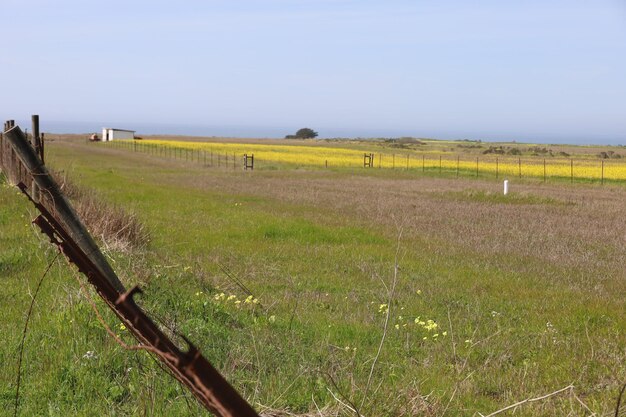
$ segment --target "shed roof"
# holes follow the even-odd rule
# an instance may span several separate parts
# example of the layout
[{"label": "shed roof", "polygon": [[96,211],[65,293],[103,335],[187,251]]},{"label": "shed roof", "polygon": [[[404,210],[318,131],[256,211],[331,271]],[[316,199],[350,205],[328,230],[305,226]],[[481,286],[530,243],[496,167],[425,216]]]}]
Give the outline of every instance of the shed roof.
[{"label": "shed roof", "polygon": [[113,128],[104,127],[103,129],[108,130],[118,131],[131,132],[137,132],[134,130],[129,130],[125,129]]}]

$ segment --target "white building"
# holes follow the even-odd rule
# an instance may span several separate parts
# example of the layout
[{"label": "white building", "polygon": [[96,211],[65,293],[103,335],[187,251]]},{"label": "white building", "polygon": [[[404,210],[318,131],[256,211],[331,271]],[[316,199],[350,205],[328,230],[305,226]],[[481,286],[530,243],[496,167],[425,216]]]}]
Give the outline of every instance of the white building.
[{"label": "white building", "polygon": [[102,141],[109,141],[115,139],[134,139],[135,131],[131,130],[118,129],[114,128],[103,128],[102,133]]}]

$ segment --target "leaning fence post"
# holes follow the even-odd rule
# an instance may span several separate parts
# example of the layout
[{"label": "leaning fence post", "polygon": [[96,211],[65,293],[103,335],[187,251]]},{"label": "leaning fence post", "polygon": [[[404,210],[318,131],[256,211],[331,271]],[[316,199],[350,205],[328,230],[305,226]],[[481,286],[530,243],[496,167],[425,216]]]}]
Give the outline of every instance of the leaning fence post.
[{"label": "leaning fence post", "polygon": [[[6,132],[3,138],[3,146],[9,144],[11,153],[16,156],[7,167],[3,160],[0,164],[3,172],[18,174],[17,181],[18,187],[35,205],[41,214],[33,221],[40,229],[87,278],[100,296],[129,329],[140,345],[146,346],[153,356],[170,370],[170,374],[188,388],[207,410],[220,417],[260,417],[254,410],[191,343],[181,336],[185,340],[187,349],[182,350],[179,343],[173,342],[149,316],[135,303],[134,296],[143,291],[137,286],[127,291],[72,207],[35,152],[20,129],[16,128]],[[27,187],[28,183],[32,184],[32,188]]]}]

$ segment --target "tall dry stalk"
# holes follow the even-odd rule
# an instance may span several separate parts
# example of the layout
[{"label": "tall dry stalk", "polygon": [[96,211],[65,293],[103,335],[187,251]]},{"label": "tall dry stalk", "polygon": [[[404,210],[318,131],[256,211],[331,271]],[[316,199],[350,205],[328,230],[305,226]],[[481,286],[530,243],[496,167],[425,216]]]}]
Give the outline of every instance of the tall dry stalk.
[{"label": "tall dry stalk", "polygon": [[[400,244],[403,231],[403,227],[400,227],[397,235],[396,250],[394,260],[394,269],[392,281],[389,287],[385,284],[384,280],[381,277],[381,281],[387,292],[387,308],[383,327],[383,331],[376,355],[373,360],[368,377],[359,409],[363,409],[371,384],[374,371],[382,351],[385,340],[387,335],[389,322],[391,315],[393,302],[399,274],[399,264]],[[356,410],[357,415],[360,416],[359,410]]]}]

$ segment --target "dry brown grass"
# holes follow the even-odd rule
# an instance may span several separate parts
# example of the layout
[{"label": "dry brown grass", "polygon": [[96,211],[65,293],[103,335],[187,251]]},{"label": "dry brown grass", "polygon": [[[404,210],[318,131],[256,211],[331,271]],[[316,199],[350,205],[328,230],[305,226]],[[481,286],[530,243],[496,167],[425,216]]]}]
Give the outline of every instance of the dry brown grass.
[{"label": "dry brown grass", "polygon": [[600,274],[610,271],[624,275],[624,270],[616,267],[626,262],[626,224],[623,217],[626,210],[626,190],[619,188],[587,186],[513,184],[514,194],[509,202],[499,198],[501,183],[463,180],[423,178],[407,179],[391,179],[362,176],[338,177],[321,173],[295,173],[280,177],[270,174],[256,174],[241,182],[241,175],[204,175],[200,182],[190,180],[190,186],[268,197],[291,203],[311,205],[355,216],[365,224],[373,224],[384,229],[393,226],[398,216],[402,216],[409,233],[431,242],[454,242],[458,248],[475,251],[489,256],[504,254],[521,257],[536,257],[558,266],[593,270]]},{"label": "dry brown grass", "polygon": [[[580,367],[580,386],[593,409],[609,410],[614,402],[601,404],[592,396],[618,385],[623,374],[621,334],[592,323],[585,307],[599,316],[604,305],[618,307],[609,317],[619,317],[624,305],[620,297],[626,290],[626,270],[623,266],[626,254],[626,225],[622,218],[626,208],[626,188],[594,185],[512,183],[513,194],[506,200],[501,195],[502,183],[468,179],[441,179],[412,174],[357,170],[352,175],[347,172],[292,170],[243,172],[234,170],[202,168],[194,164],[93,146],[89,151],[123,158],[123,164],[133,167],[131,178],[143,181],[144,175],[160,186],[189,192],[190,199],[202,194],[209,201],[214,198],[245,202],[248,196],[256,211],[270,213],[278,219],[295,215],[327,227],[359,224],[370,231],[393,239],[398,222],[403,225],[407,252],[425,252],[426,256],[414,256],[415,262],[432,263],[433,268],[426,268],[420,285],[445,301],[468,290],[467,307],[449,304],[450,335],[462,339],[482,333],[473,344],[465,359],[454,353],[454,365],[459,381],[432,395],[419,386],[385,391],[376,400],[404,415],[467,415],[474,410],[495,410],[527,398],[536,397],[571,382],[574,372],[560,371],[557,386],[553,387],[556,377],[543,377],[563,362],[572,367]],[[258,262],[259,257],[253,255],[237,270],[249,281],[283,283],[280,266]],[[560,415],[554,411],[565,409],[560,397],[551,402],[529,406],[520,411],[526,415]],[[276,294],[276,299],[284,297],[286,306],[299,298],[313,300],[320,295],[315,289],[288,289]],[[538,349],[543,355],[560,354],[564,357],[537,358],[537,368],[510,367],[531,349]],[[425,375],[434,364],[451,359],[441,349],[416,366],[415,375]],[[351,415],[344,407],[324,408],[338,405],[332,402],[320,405],[322,413],[312,407],[297,409],[309,415]],[[485,321],[482,317],[492,309],[501,311],[499,307],[512,310],[511,321]],[[543,326],[547,320],[561,322],[563,339],[556,340]],[[365,276],[374,276],[377,267],[351,254],[350,262],[358,263]],[[453,273],[462,276],[467,271],[479,271],[465,279],[447,279],[445,267],[456,263],[462,264]],[[371,316],[347,315],[342,319],[356,325],[370,324]],[[529,321],[526,314],[545,307],[554,311],[537,314]],[[463,290],[439,291],[447,285],[460,283]],[[288,412],[265,409],[267,415],[293,415]],[[573,296],[560,298],[554,292],[572,290]],[[514,285],[491,284],[503,276]],[[189,222],[184,227],[202,227],[202,222]],[[111,172],[117,171],[117,160],[111,159]],[[566,307],[575,297],[580,299],[572,309]],[[351,375],[351,368],[342,368],[340,375]],[[572,318],[559,317],[565,307]],[[220,262],[234,265],[241,259],[234,256],[232,261]],[[524,286],[514,282],[517,276],[524,280]],[[352,291],[346,287],[347,295],[353,302]],[[296,321],[307,322],[298,312]],[[592,369],[607,375],[596,377]],[[432,297],[433,310],[439,301]],[[190,241],[183,237],[182,244],[189,245]],[[405,288],[416,289],[407,281]],[[559,342],[563,348],[550,348]],[[430,279],[430,269],[437,279]]]},{"label": "dry brown grass", "polygon": [[[610,286],[603,286],[604,279],[626,277],[626,223],[623,218],[626,208],[626,190],[623,186],[573,185],[564,183],[546,184],[511,181],[512,194],[510,202],[499,197],[503,185],[499,182],[470,179],[455,179],[414,176],[367,175],[359,169],[352,175],[323,171],[294,170],[287,175],[279,171],[258,171],[246,173],[238,171],[201,168],[194,164],[143,155],[125,155],[153,165],[157,169],[179,165],[186,167],[180,174],[163,176],[162,181],[193,188],[275,199],[287,203],[320,209],[308,215],[324,217],[327,212],[339,212],[356,219],[369,228],[373,227],[383,232],[395,229],[398,218],[402,217],[407,239],[413,237],[432,247],[445,244],[448,249],[477,253],[477,262],[490,263],[502,269],[534,268],[546,262],[561,271],[572,270],[571,284],[599,291],[626,290],[626,280],[610,279]],[[534,258],[545,261],[524,263],[523,258]],[[518,261],[510,265],[502,259],[507,257]],[[544,269],[533,273],[547,275],[552,272]],[[97,149],[101,152],[116,154],[112,149]]]},{"label": "dry brown grass", "polygon": [[53,173],[65,196],[71,200],[74,208],[92,236],[100,241],[107,249],[125,252],[145,246],[149,239],[148,231],[135,214],[127,211],[106,201],[94,192],[80,187],[73,183],[67,176],[60,173]]}]

